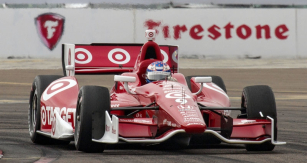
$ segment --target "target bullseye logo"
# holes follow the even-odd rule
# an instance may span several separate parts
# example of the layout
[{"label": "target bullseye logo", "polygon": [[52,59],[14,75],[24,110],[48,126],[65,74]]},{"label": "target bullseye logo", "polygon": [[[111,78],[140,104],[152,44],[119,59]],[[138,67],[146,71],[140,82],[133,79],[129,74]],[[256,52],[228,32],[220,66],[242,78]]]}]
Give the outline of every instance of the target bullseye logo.
[{"label": "target bullseye logo", "polygon": [[50,84],[44,92],[42,98],[43,96],[43,100],[47,101],[48,100],[55,95],[76,85],[78,83],[74,80],[68,79],[62,79],[58,80]]},{"label": "target bullseye logo", "polygon": [[153,37],[154,36],[153,32],[149,32],[148,35],[149,37]]},{"label": "target bullseye logo", "polygon": [[178,63],[178,52],[179,51],[175,50],[172,55],[172,58],[174,62]]},{"label": "target bullseye logo", "polygon": [[41,121],[44,126],[46,123],[46,110],[44,109],[43,108],[42,106],[41,113],[42,117],[41,115]]},{"label": "target bullseye logo", "polygon": [[108,58],[112,63],[119,64],[125,64],[129,62],[131,58],[129,53],[125,50],[120,48],[114,48],[116,49],[112,49],[108,54]]},{"label": "target bullseye logo", "polygon": [[86,64],[92,61],[92,57],[93,58],[91,53],[86,49],[82,48],[78,48],[76,49],[75,50],[75,62],[79,64]]},{"label": "target bullseye logo", "polygon": [[167,62],[169,58],[167,53],[163,50],[161,48],[161,54],[162,54],[164,59],[163,60],[164,64],[165,63]]}]

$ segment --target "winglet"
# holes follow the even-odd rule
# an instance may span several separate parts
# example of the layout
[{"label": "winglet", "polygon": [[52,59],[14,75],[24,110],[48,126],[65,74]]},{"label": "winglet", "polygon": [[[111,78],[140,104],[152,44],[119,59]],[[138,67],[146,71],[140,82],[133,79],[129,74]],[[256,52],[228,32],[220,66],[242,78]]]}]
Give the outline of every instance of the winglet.
[{"label": "winglet", "polygon": [[114,115],[112,115],[112,121],[110,116],[107,110],[105,113],[105,132],[103,136],[103,137],[98,140],[97,139],[93,139],[91,140],[95,142],[111,144],[118,143],[118,139],[119,131],[118,133],[119,126],[119,122],[118,117],[117,117]]},{"label": "winglet", "polygon": [[73,44],[63,44],[62,49],[62,62],[63,72],[65,76],[74,76],[75,74],[75,45]]}]

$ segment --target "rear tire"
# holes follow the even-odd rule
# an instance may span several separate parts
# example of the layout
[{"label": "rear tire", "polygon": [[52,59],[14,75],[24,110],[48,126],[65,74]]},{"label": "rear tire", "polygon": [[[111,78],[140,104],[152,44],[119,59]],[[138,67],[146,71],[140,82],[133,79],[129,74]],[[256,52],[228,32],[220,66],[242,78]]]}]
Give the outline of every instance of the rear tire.
[{"label": "rear tire", "polygon": [[212,82],[218,86],[222,89],[223,89],[226,94],[227,92],[226,87],[224,83],[222,78],[219,76],[215,76],[203,75],[199,75],[197,76],[189,76],[185,77],[186,79],[187,84],[190,90],[191,90],[191,81],[190,81],[192,77],[212,77]]},{"label": "rear tire", "polygon": [[[274,132],[275,132],[274,139],[275,141],[277,138],[277,128],[276,126],[277,122],[277,118],[276,107],[275,98],[272,90],[269,86],[263,85],[258,85],[256,86],[249,86],[244,88],[243,91],[241,101],[242,99],[241,107],[246,109],[241,111],[241,114],[237,117],[239,118],[256,119],[264,119],[268,116],[272,117],[274,120],[274,127],[275,125]],[[274,149],[275,145],[271,144],[271,142],[266,142],[262,144],[257,144],[253,145],[249,144],[246,145],[246,150],[249,151],[271,151]],[[261,116],[260,112],[262,113],[263,117]]]},{"label": "rear tire", "polygon": [[28,116],[29,131],[30,137],[32,142],[38,144],[68,144],[71,142],[69,141],[64,141],[60,140],[52,139],[48,137],[41,135],[37,133],[37,130],[40,130],[41,121],[40,110],[40,102],[41,96],[45,89],[54,81],[64,76],[54,75],[38,75],[40,76],[36,76],[32,85],[32,89],[30,93],[29,107]]},{"label": "rear tire", "polygon": [[101,120],[102,124],[101,124],[103,132],[104,135],[105,117],[105,111],[110,111],[110,98],[109,91],[106,87],[92,86],[83,86],[79,92],[77,106],[76,115],[75,135],[74,135],[76,150],[82,151],[90,153],[99,152],[103,152],[106,144],[101,143],[97,143],[92,141],[93,135],[92,136],[93,131],[93,127],[92,120],[93,113],[97,113],[101,115]]}]

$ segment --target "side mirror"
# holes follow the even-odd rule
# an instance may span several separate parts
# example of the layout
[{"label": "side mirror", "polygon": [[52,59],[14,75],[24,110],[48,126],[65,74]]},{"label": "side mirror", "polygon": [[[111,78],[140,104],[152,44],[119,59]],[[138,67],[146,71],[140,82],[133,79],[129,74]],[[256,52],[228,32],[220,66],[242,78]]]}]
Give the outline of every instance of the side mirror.
[{"label": "side mirror", "polygon": [[212,81],[212,77],[195,77],[195,82],[198,83],[211,83]]},{"label": "side mirror", "polygon": [[127,76],[115,75],[114,77],[114,81],[124,82],[122,83],[124,83],[124,87],[126,91],[127,92],[131,94],[137,94],[135,93],[130,92],[129,88],[128,87],[128,82],[136,82],[136,78],[131,76]]},{"label": "side mirror", "polygon": [[199,91],[193,94],[198,95],[200,92],[201,94],[201,92],[203,88],[203,83],[211,83],[212,81],[212,77],[195,77],[195,82],[197,83],[201,83],[201,87]]},{"label": "side mirror", "polygon": [[115,75],[114,77],[114,81],[127,82],[136,82],[136,78],[131,76],[127,76]]}]

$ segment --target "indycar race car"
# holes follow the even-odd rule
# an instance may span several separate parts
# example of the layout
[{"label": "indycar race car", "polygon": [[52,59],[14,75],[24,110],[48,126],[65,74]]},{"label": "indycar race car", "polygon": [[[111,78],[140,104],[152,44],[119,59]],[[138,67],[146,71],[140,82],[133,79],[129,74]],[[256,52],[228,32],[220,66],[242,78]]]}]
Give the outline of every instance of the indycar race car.
[{"label": "indycar race car", "polygon": [[[272,151],[276,145],[282,145],[287,143],[277,141],[277,115],[274,95],[270,87],[264,85],[248,86],[243,89],[241,107],[231,107],[229,98],[222,78],[215,76],[185,76],[179,72],[178,63],[178,46],[160,45],[154,42],[155,30],[146,30],[145,34],[148,40],[145,44],[104,44],[94,43],[89,45],[79,44],[62,44],[62,63],[64,76],[50,75],[40,75],[35,77],[31,90],[29,104],[29,127],[30,137],[33,143],[42,144],[67,144],[74,141],[77,150],[87,152],[102,152],[107,144],[126,143],[158,144],[163,142],[170,141],[183,145],[188,145],[193,140],[200,144],[207,138],[212,137],[221,142],[232,144],[245,144],[247,151]],[[78,83],[75,74],[115,74],[114,79],[115,85],[110,89],[99,86],[84,86],[79,89]],[[238,110],[242,112],[234,120],[230,115],[230,110]]]}]

